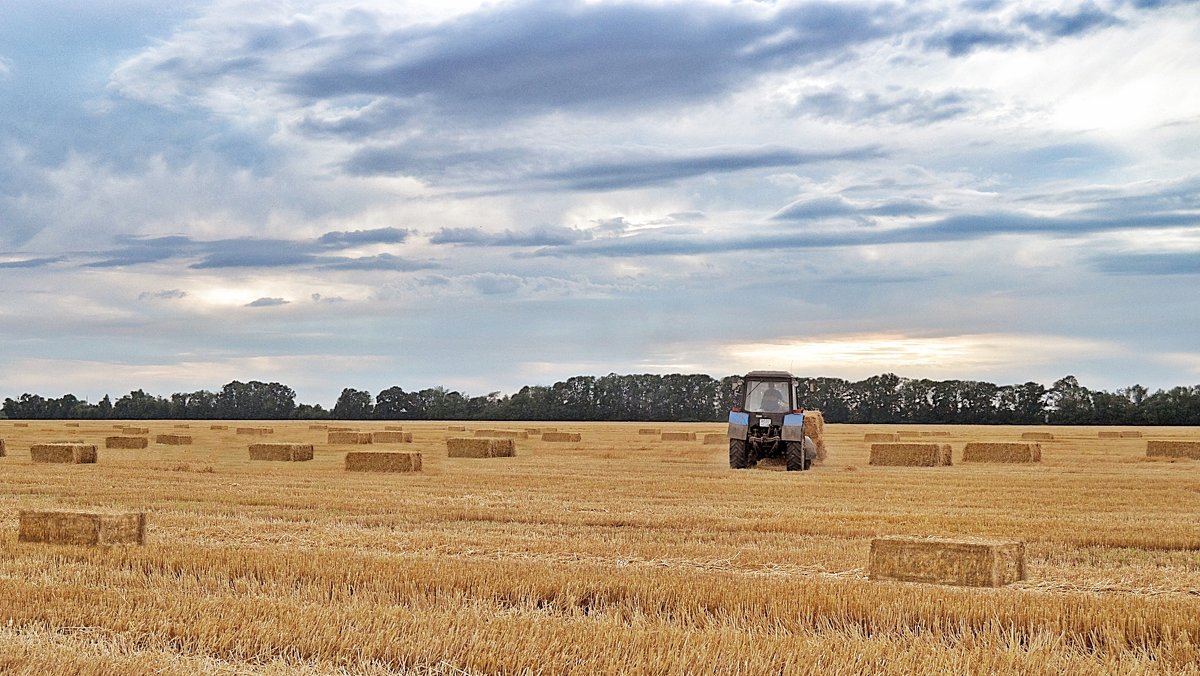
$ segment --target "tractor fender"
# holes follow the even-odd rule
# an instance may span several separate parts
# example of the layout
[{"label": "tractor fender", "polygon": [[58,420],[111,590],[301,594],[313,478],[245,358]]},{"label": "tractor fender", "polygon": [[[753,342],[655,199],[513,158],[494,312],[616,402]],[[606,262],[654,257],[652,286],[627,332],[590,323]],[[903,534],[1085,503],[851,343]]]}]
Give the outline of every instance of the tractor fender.
[{"label": "tractor fender", "polygon": [[749,422],[749,414],[745,412],[732,411],[729,415],[728,437],[731,439],[737,439],[744,440],[748,438]]},{"label": "tractor fender", "polygon": [[796,441],[803,442],[805,438],[803,432],[803,427],[804,413],[793,413],[784,416],[781,437],[785,441]]}]

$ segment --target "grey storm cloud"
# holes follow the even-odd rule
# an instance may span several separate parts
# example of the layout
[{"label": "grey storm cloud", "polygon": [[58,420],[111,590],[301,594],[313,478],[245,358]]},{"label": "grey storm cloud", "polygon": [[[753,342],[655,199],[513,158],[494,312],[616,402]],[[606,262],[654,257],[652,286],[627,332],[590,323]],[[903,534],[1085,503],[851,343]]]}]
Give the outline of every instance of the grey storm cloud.
[{"label": "grey storm cloud", "polygon": [[55,256],[53,257],[42,257],[0,262],[0,269],[22,269],[39,268],[44,267],[67,260],[66,256]]},{"label": "grey storm cloud", "polygon": [[612,109],[697,101],[737,89],[761,73],[830,58],[852,46],[883,38],[902,29],[907,22],[900,8],[832,3],[812,3],[773,12],[746,6],[599,4],[543,1],[505,5],[442,24],[378,34],[354,34],[322,40],[322,49],[331,53],[286,85],[291,94],[313,100],[364,95],[426,100],[444,112],[470,113],[472,117],[507,116],[569,108]]},{"label": "grey storm cloud", "polygon": [[333,247],[348,247],[371,244],[397,244],[405,242],[410,233],[409,230],[390,227],[385,228],[344,232],[330,232],[320,236],[316,241],[322,245]]},{"label": "grey storm cloud", "polygon": [[1005,49],[1026,45],[1043,43],[1059,39],[1075,37],[1123,23],[1116,15],[1101,9],[1091,3],[1087,3],[1070,12],[1058,11],[1024,13],[1006,25],[976,23],[944,30],[926,39],[927,48],[944,51],[952,57],[966,56],[979,49],[999,48]]}]

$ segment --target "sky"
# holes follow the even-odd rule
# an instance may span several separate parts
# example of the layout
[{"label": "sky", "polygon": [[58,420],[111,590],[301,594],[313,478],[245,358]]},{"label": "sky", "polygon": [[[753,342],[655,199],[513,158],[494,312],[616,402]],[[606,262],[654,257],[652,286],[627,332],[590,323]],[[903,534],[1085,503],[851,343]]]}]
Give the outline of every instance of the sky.
[{"label": "sky", "polygon": [[889,372],[911,378],[1050,383],[1070,373],[1095,390],[1200,384],[1200,3],[1162,0],[898,2],[319,1],[4,0],[0,7],[0,396],[74,394],[92,401],[142,388],[157,394],[210,389],[236,379],[286,382],[304,402],[331,405],[343,388],[413,390],[440,385],[479,396],[591,373],[707,373],[717,377],[762,368],[853,379]]}]

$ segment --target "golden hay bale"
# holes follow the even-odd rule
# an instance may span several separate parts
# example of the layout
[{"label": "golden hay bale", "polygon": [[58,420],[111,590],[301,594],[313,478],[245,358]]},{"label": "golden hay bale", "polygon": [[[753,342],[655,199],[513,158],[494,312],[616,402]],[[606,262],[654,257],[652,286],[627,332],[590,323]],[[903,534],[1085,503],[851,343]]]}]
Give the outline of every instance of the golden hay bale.
[{"label": "golden hay bale", "polygon": [[160,434],[155,437],[155,444],[172,445],[191,445],[193,441],[192,437],[188,435]]},{"label": "golden hay bale", "polygon": [[35,444],[30,448],[32,462],[37,463],[92,464],[97,462],[97,446],[79,443],[48,443],[46,444]]},{"label": "golden hay bale", "polygon": [[[525,431],[529,437],[535,436],[539,436],[543,434],[543,430],[539,428],[526,428]],[[548,431],[557,431],[555,430],[545,430]]]},{"label": "golden hay bale", "polygon": [[230,426],[226,425],[218,425],[214,424],[209,426],[209,429],[219,431],[228,430]]},{"label": "golden hay bale", "polygon": [[176,424],[172,427],[182,429],[186,429],[190,428],[190,424]]},{"label": "golden hay bale", "polygon": [[323,431],[328,430],[329,426],[325,424],[315,424],[313,425],[309,425],[307,429],[314,430],[321,430]]},{"label": "golden hay bale", "polygon": [[702,438],[702,443],[706,445],[710,445],[723,444],[727,443],[729,438],[727,433],[705,433]]},{"label": "golden hay bale", "polygon": [[511,457],[516,455],[516,444],[514,439],[484,438],[447,438],[448,457],[476,458]]},{"label": "golden hay bale", "polygon": [[105,438],[105,448],[116,449],[144,449],[148,447],[149,441],[146,437],[136,436],[111,436]]},{"label": "golden hay bale", "polygon": [[1040,444],[1033,442],[968,442],[964,448],[963,457],[963,462],[1031,463],[1041,461],[1041,449]]},{"label": "golden hay bale", "polygon": [[404,427],[400,425],[386,425],[384,428],[385,431],[403,431]]},{"label": "golden hay bale", "polygon": [[274,429],[270,428],[250,427],[236,427],[235,433],[239,435],[256,436],[262,436],[272,434],[274,433]]},{"label": "golden hay bale", "polygon": [[542,440],[548,442],[581,442],[581,433],[551,432],[547,432],[542,434]]},{"label": "golden hay bale", "polygon": [[660,438],[663,441],[697,441],[696,433],[692,432],[662,432]]},{"label": "golden hay bale", "polygon": [[1021,440],[1034,441],[1051,441],[1055,438],[1052,433],[1044,432],[1025,432],[1021,434]]},{"label": "golden hay bale", "polygon": [[341,444],[345,445],[368,444],[372,443],[372,434],[368,432],[336,431],[328,431],[327,443],[332,445]]},{"label": "golden hay bale", "polygon": [[144,544],[146,518],[144,512],[86,511],[44,511],[22,510],[19,514],[19,524],[18,541],[23,542],[76,545]]},{"label": "golden hay bale", "polygon": [[150,432],[149,428],[141,427],[134,427],[126,426],[119,429],[125,435],[146,435]]},{"label": "golden hay bale", "polygon": [[921,432],[916,430],[906,430],[895,433],[901,438],[918,438],[921,436]]},{"label": "golden hay bale", "polygon": [[899,434],[893,433],[866,433],[864,436],[864,442],[898,442],[900,438]]},{"label": "golden hay bale", "polygon": [[354,431],[354,428],[350,427],[338,426],[331,426],[326,428],[329,431],[335,431],[339,432],[344,431]]},{"label": "golden hay bale", "polygon": [[74,422],[63,423],[65,427],[76,428],[80,427],[80,423]]},{"label": "golden hay bale", "polygon": [[1121,438],[1121,432],[1117,431],[1099,431],[1098,434],[1098,438],[1103,439],[1117,439]]},{"label": "golden hay bale", "polygon": [[410,443],[414,440],[412,432],[394,431],[376,431],[371,434],[372,443]]},{"label": "golden hay bale", "polygon": [[641,428],[637,431],[639,435],[650,435],[657,436],[661,434],[662,432],[660,428]]},{"label": "golden hay bale", "polygon": [[1147,457],[1167,457],[1200,459],[1200,441],[1192,441],[1148,440],[1146,453]]},{"label": "golden hay bale", "polygon": [[249,449],[250,460],[279,461],[308,461],[314,458],[314,446],[310,444],[278,443],[262,443],[260,444],[250,444]]},{"label": "golden hay bale", "polygon": [[29,427],[29,423],[25,422],[17,422],[12,424],[15,427],[21,428],[25,428]]},{"label": "golden hay bale", "polygon": [[6,445],[4,440],[0,439],[0,457],[2,457],[6,456]]},{"label": "golden hay bale", "polygon": [[415,452],[351,452],[346,454],[346,471],[406,472],[420,472],[422,468],[422,458],[421,453]]},{"label": "golden hay bale", "polygon": [[951,433],[948,431],[933,431],[930,436],[937,437],[950,437]]},{"label": "golden hay bale", "polygon": [[456,432],[465,432],[467,427],[463,426],[453,425],[447,427],[447,431]]},{"label": "golden hay bale", "polygon": [[526,431],[489,429],[481,429],[474,432],[474,436],[479,437],[486,437],[504,439],[526,439],[530,436]]},{"label": "golden hay bale", "polygon": [[998,587],[1025,579],[1025,544],[1019,541],[901,537],[884,537],[872,539],[870,555],[869,574],[870,580],[887,580],[983,587]]},{"label": "golden hay bale", "polygon": [[952,466],[952,452],[950,444],[901,442],[903,443],[876,443],[871,445],[869,465],[881,466]]},{"label": "golden hay bale", "polygon": [[1120,438],[1142,438],[1143,435],[1141,431],[1134,430],[1130,431],[1128,430],[1126,431],[1121,431],[1119,434]]},{"label": "golden hay bale", "polygon": [[816,449],[816,455],[814,460],[814,464],[821,464],[827,457],[827,449],[824,438],[824,430],[825,424],[822,412],[817,410],[806,410],[804,413],[803,425],[802,429],[803,435],[812,439]]}]

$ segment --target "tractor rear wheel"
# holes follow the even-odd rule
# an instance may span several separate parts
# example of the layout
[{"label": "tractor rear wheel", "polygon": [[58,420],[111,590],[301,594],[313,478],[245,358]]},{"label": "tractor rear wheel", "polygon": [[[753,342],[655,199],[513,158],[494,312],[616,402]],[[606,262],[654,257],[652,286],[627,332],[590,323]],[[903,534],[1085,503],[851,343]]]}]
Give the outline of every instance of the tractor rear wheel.
[{"label": "tractor rear wheel", "polygon": [[729,439],[729,460],[731,469],[744,469],[748,467],[748,462],[746,444],[745,440],[737,439]]},{"label": "tractor rear wheel", "polygon": [[809,469],[808,461],[805,456],[805,452],[803,447],[803,443],[798,441],[785,441],[786,467],[787,471],[800,471]]}]

